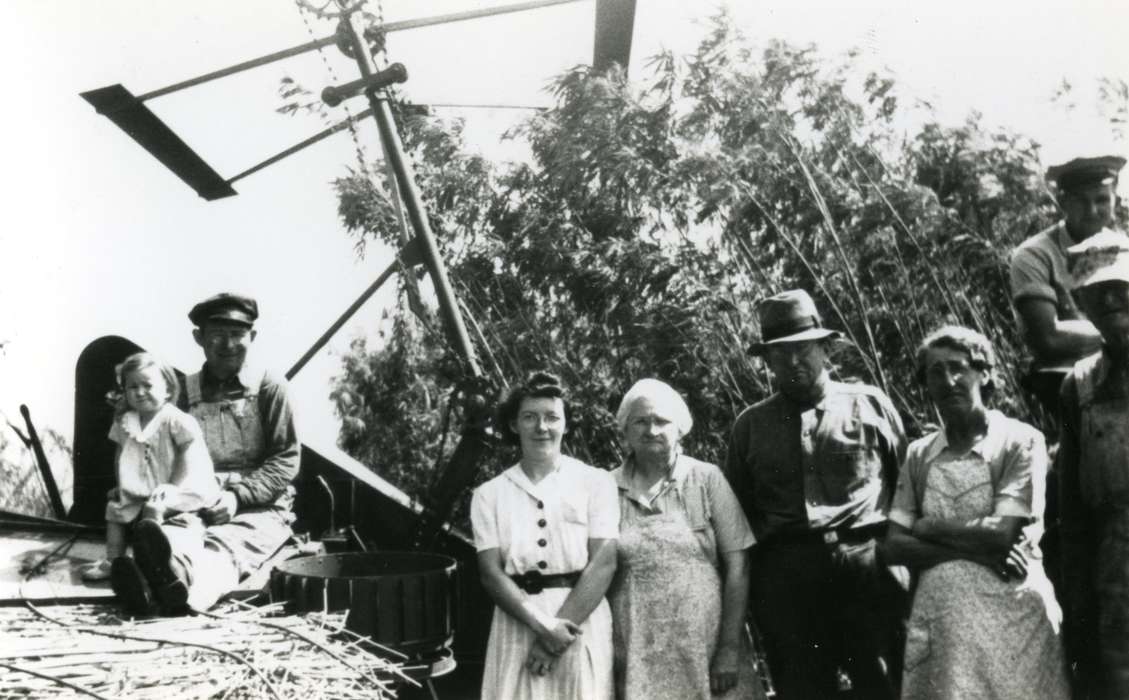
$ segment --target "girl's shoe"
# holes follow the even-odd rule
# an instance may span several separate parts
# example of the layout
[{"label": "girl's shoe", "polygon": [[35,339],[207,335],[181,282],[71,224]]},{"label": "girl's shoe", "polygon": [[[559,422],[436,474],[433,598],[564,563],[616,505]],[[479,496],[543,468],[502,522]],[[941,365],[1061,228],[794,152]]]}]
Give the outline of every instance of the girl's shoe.
[{"label": "girl's shoe", "polygon": [[111,575],[111,562],[106,559],[102,559],[86,567],[81,573],[81,578],[85,581],[102,581],[110,579]]}]

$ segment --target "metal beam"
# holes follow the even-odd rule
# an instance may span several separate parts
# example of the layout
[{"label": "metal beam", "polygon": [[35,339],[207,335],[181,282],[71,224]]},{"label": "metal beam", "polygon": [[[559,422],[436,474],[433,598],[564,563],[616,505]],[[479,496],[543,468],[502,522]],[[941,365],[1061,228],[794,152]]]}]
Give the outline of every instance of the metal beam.
[{"label": "metal beam", "polygon": [[211,201],[237,194],[230,184],[212,168],[136,97],[119,84],[81,93],[82,97],[100,113],[108,118],[206,200]]},{"label": "metal beam", "polygon": [[629,66],[633,33],[636,0],[597,0],[593,60],[593,70],[601,73],[614,63],[618,63],[626,72]]}]

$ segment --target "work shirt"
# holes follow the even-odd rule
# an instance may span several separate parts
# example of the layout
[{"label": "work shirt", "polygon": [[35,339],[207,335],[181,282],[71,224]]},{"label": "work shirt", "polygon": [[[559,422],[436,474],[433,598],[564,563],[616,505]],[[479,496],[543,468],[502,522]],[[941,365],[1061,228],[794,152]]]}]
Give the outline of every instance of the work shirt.
[{"label": "work shirt", "polygon": [[1098,544],[1102,540],[1106,523],[1124,519],[1129,527],[1129,519],[1122,516],[1129,512],[1129,393],[1124,376],[1111,377],[1108,359],[1103,352],[1079,361],[1062,386],[1063,428],[1059,450],[1061,527],[1064,587],[1076,605],[1085,604],[1092,593],[1091,573]]},{"label": "work shirt", "polygon": [[[1060,222],[1028,239],[1014,249],[1010,257],[1009,274],[1013,306],[1023,299],[1037,299],[1050,302],[1055,306],[1057,320],[1078,320],[1084,318],[1071,294],[1074,284],[1068,268],[1066,249],[1075,244],[1066,229],[1065,222]],[[1022,319],[1016,311],[1016,320],[1022,334],[1026,333]],[[1035,357],[1038,366],[1056,364]]]},{"label": "work shirt", "polygon": [[1129,524],[1129,384],[1125,368],[1115,368],[1104,351],[1079,361],[1062,386],[1063,427],[1057,462],[1059,468],[1062,581],[1069,660],[1079,664],[1079,676],[1108,684],[1105,697],[1126,697],[1129,692],[1129,636],[1124,634],[1129,625]]},{"label": "work shirt", "polygon": [[743,550],[752,546],[756,541],[731,487],[717,466],[679,454],[667,476],[659,480],[646,493],[634,492],[629,482],[631,472],[634,468],[634,462],[630,457],[623,466],[613,471],[620,497],[621,529],[626,530],[635,522],[662,513],[675,513],[684,519],[700,545],[705,556],[716,568],[719,563],[719,555]]},{"label": "work shirt", "polygon": [[888,398],[873,386],[827,381],[823,396],[811,406],[803,406],[779,392],[741,412],[734,425],[727,455],[726,474],[750,522],[757,541],[762,542],[776,534],[857,527],[884,522],[905,447],[905,438],[901,420]]},{"label": "work shirt", "polygon": [[[246,366],[237,374],[225,381],[212,376],[206,364],[198,374],[201,403],[222,405],[233,414],[234,422],[238,424],[243,413],[242,403],[254,400],[254,409],[245,412],[251,415],[257,414],[257,425],[253,426],[257,443],[261,438],[261,448],[252,464],[240,465],[228,464],[228,455],[219,453],[220,446],[209,435],[205,425],[205,437],[219,473],[237,469],[241,473],[238,482],[228,481],[224,487],[235,494],[240,510],[250,507],[278,504],[286,500],[289,487],[299,470],[300,445],[285,381],[272,373]],[[183,386],[178,403],[182,409],[191,412],[188,389]]]}]

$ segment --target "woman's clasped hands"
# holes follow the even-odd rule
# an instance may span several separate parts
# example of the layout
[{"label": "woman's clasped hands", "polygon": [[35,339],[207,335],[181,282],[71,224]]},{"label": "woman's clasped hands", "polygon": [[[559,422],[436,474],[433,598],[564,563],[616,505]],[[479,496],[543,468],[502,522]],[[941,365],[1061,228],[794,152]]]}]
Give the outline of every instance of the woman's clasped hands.
[{"label": "woman's clasped hands", "polygon": [[551,673],[558,657],[582,634],[581,628],[573,621],[562,618],[554,618],[544,625],[532,647],[527,658],[526,667],[535,675],[543,676]]}]

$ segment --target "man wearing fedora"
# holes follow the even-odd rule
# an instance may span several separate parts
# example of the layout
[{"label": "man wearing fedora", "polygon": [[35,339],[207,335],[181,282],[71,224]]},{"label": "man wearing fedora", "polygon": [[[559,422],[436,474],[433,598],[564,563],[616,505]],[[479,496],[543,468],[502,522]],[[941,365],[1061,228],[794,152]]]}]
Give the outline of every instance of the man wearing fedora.
[{"label": "man wearing fedora", "polygon": [[1067,250],[1078,305],[1100,334],[1102,350],[1075,363],[1061,389],[1063,429],[1059,451],[1062,558],[1062,601],[1064,609],[1064,639],[1075,682],[1075,698],[1129,698],[1129,238],[1106,230]]},{"label": "man wearing fedora", "polygon": [[291,483],[298,473],[300,448],[285,380],[248,364],[247,355],[257,334],[254,327],[259,307],[253,298],[222,292],[195,305],[188,315],[194,325],[193,336],[206,358],[200,371],[185,378],[179,406],[198,420],[223,490],[219,504],[203,511],[204,532],[171,521],[163,524],[143,519],[134,527],[133,544],[134,559],[116,559],[111,573],[114,590],[131,610],[145,613],[155,605],[164,614],[182,614],[189,609],[205,610],[278,551],[291,535],[293,491]]},{"label": "man wearing fedora", "polygon": [[750,600],[755,622],[764,639],[770,671],[779,696],[787,700],[834,697],[841,688],[840,671],[847,675],[857,698],[896,698],[900,676],[907,595],[899,580],[876,557],[876,541],[886,530],[886,516],[906,442],[900,418],[889,399],[872,385],[839,383],[830,378],[829,353],[842,334],[822,327],[815,303],[804,290],[791,290],[763,300],[758,309],[762,337],[749,351],[764,358],[773,376],[777,392],[740,413],[732,431],[726,463],[728,476],[755,533]]},{"label": "man wearing fedora", "polygon": [[1080,311],[1071,294],[1073,283],[1067,264],[1067,249],[1112,225],[1117,201],[1116,190],[1119,173],[1127,161],[1121,156],[1106,155],[1097,157],[1080,157],[1048,168],[1046,178],[1056,194],[1063,216],[1062,220],[1025,241],[1012,252],[1010,263],[1010,283],[1012,300],[1020,330],[1034,359],[1023,383],[1053,416],[1057,416],[1059,387],[1075,361],[1096,352],[1101,344],[1099,333]]}]

